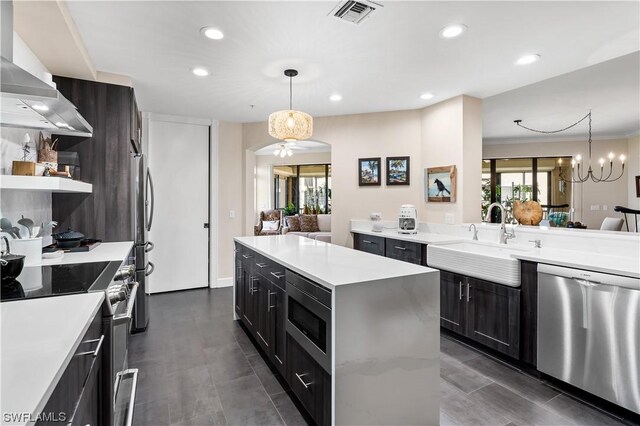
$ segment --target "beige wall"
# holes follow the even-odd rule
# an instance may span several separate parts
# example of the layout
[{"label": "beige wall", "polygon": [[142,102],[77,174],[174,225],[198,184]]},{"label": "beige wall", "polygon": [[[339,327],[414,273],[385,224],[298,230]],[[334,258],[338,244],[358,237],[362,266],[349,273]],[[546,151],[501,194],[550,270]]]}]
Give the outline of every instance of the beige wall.
[{"label": "beige wall", "polygon": [[[243,234],[243,183],[242,178],[243,168],[242,125],[238,123],[219,122],[219,143],[218,152],[219,156],[218,167],[218,183],[219,188],[218,197],[218,278],[227,278],[233,276],[233,238]],[[230,211],[235,211],[235,218],[230,218]]]},{"label": "beige wall", "polygon": [[[482,103],[479,99],[466,96],[459,96],[421,110],[422,162],[424,168],[455,165],[457,170],[456,203],[424,203],[424,182],[421,183],[422,190],[419,214],[420,220],[428,222],[444,223],[448,220],[452,223],[480,221],[479,203],[481,187],[482,147]],[[425,171],[421,169],[422,179]]]},{"label": "beige wall", "polygon": [[[422,220],[434,211],[434,221],[443,217],[445,211],[453,211],[455,222],[479,219],[479,207],[481,152],[481,100],[461,96],[420,110],[415,110],[314,118],[314,139],[331,145],[332,179],[332,241],[337,244],[350,246],[352,242],[349,230],[349,220],[355,218],[367,218],[371,212],[381,212],[384,219],[395,220],[401,203],[415,204]],[[424,203],[423,166],[440,166],[457,164],[459,176],[467,173],[465,182],[474,180],[477,191],[459,192],[462,196],[457,203],[444,206]],[[381,157],[383,162],[387,156],[411,156],[410,186],[358,187],[358,158]],[[247,167],[255,164],[253,151],[274,142],[268,135],[266,123],[249,123],[243,125],[243,138]],[[252,208],[254,189],[253,172],[247,171],[245,186],[248,211]],[[247,233],[251,231],[255,217],[255,210],[246,212],[245,229]],[[474,207],[472,211],[468,203],[472,198]],[[466,113],[474,116],[465,118]]]},{"label": "beige wall", "polygon": [[[628,176],[634,172],[629,170],[635,168],[637,174],[639,159],[638,162],[625,168],[625,175],[620,180],[610,183],[596,183],[589,181],[582,184],[574,184],[574,220],[583,222],[591,229],[599,229],[605,217],[620,217],[620,215],[612,210],[615,205],[628,205],[630,192],[629,187],[631,180]],[[579,154],[586,158],[588,151],[586,140],[578,141],[550,142],[501,144],[483,145],[483,158],[547,157],[556,156],[571,156]],[[637,146],[639,140],[636,136],[635,140],[629,139],[595,140],[592,145],[594,166],[598,169],[598,161],[602,156],[606,159],[609,152],[614,152],[618,157],[621,153],[631,158],[630,146]],[[619,160],[615,159],[614,166],[614,175],[620,171]],[[591,210],[591,206],[599,206],[600,210]],[[603,210],[603,206],[607,206],[607,210]]]}]

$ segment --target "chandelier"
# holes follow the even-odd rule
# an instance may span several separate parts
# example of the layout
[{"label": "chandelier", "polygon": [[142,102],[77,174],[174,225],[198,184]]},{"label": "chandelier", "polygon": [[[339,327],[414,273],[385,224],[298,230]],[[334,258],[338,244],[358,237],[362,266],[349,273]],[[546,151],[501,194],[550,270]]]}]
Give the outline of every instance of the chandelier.
[{"label": "chandelier", "polygon": [[523,120],[513,120],[516,125],[530,131],[545,134],[552,134],[562,132],[574,127],[583,121],[588,118],[588,161],[585,172],[582,155],[579,154],[572,158],[571,163],[572,170],[570,178],[565,178],[563,174],[560,174],[560,179],[565,182],[570,183],[583,183],[591,179],[594,183],[607,182],[613,182],[618,180],[624,175],[624,169],[625,155],[620,155],[619,160],[621,164],[621,169],[620,174],[616,177],[612,177],[614,169],[613,163],[615,155],[612,151],[608,155],[608,173],[605,173],[605,159],[601,157],[598,161],[600,171],[597,177],[592,166],[592,116],[591,111],[588,114],[573,124],[561,129],[550,131],[546,131],[529,128],[521,124]]},{"label": "chandelier", "polygon": [[269,115],[269,135],[277,139],[287,142],[303,140],[311,137],[313,132],[313,118],[308,114],[304,112],[298,111],[292,109],[292,78],[298,75],[298,71],[293,69],[288,69],[284,71],[284,75],[290,78],[290,106],[289,110],[277,111]]},{"label": "chandelier", "polygon": [[[291,149],[288,145],[289,144],[282,143],[277,145],[278,146],[276,150],[274,150],[273,154],[282,158],[285,158],[286,156],[290,156],[289,157],[293,155],[293,151]],[[292,143],[294,142],[289,142]]]}]

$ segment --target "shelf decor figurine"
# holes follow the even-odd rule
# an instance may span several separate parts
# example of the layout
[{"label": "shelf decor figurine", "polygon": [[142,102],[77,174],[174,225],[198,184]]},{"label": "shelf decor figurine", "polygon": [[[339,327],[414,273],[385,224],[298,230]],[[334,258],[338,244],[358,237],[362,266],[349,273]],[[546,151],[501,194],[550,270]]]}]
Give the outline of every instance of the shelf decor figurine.
[{"label": "shelf decor figurine", "polygon": [[29,134],[25,133],[24,140],[21,150],[22,151],[21,160],[14,160],[12,163],[12,175],[29,176],[34,176],[35,174],[36,164],[33,160],[33,156],[31,143],[31,139]]}]

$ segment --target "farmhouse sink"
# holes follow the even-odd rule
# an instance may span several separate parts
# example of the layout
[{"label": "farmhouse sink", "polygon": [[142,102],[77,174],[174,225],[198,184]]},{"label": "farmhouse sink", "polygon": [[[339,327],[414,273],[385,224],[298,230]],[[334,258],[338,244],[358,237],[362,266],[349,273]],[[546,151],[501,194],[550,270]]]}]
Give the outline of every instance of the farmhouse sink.
[{"label": "farmhouse sink", "polygon": [[432,244],[427,246],[427,262],[429,266],[513,287],[520,287],[520,261],[511,256],[512,254],[532,251],[532,249],[509,245],[477,241],[466,241],[464,242],[456,242]]}]

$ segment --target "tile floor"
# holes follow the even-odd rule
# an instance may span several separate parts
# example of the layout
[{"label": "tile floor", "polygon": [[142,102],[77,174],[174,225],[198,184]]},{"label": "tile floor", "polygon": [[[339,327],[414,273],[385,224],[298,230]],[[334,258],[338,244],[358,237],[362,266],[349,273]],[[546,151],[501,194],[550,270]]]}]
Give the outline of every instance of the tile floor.
[{"label": "tile floor", "polygon": [[[150,298],[150,324],[146,333],[132,336],[129,357],[131,367],[140,369],[134,420],[134,425],[305,425],[305,421],[290,398],[239,326],[232,319],[232,288],[209,290],[197,290],[155,295]],[[627,424],[576,400],[506,365],[443,336],[441,340],[441,425],[622,425]]]}]

